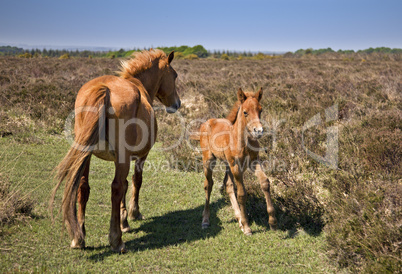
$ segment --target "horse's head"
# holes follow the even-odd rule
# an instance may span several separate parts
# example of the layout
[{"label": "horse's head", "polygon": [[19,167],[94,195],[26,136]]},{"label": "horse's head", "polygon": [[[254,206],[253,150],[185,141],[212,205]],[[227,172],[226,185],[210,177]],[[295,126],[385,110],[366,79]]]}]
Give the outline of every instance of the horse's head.
[{"label": "horse's head", "polygon": [[172,113],[176,112],[179,107],[181,106],[181,102],[176,90],[176,86],[175,81],[177,77],[176,71],[172,68],[170,64],[174,57],[174,52],[172,51],[167,58],[167,60],[160,62],[160,69],[162,72],[162,76],[160,81],[160,85],[156,95],[160,102],[166,106],[166,110],[168,113]]},{"label": "horse's head", "polygon": [[237,94],[238,99],[241,104],[241,107],[239,111],[243,111],[240,114],[245,121],[246,125],[247,132],[250,134],[253,139],[258,139],[262,137],[263,133],[263,128],[260,119],[262,108],[260,102],[263,93],[261,88],[258,92],[254,94],[244,93],[240,87]]}]

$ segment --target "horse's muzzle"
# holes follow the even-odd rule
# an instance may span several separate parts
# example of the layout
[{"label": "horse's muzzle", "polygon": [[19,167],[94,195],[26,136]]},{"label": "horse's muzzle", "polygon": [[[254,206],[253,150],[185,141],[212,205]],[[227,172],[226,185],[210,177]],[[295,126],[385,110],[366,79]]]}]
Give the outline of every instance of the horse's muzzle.
[{"label": "horse's muzzle", "polygon": [[256,126],[251,133],[250,131],[251,136],[255,139],[258,139],[262,137],[263,135],[263,128],[261,127],[257,128]]},{"label": "horse's muzzle", "polygon": [[181,104],[180,98],[178,101],[171,106],[170,107],[166,107],[166,111],[169,113],[174,113],[180,108]]}]

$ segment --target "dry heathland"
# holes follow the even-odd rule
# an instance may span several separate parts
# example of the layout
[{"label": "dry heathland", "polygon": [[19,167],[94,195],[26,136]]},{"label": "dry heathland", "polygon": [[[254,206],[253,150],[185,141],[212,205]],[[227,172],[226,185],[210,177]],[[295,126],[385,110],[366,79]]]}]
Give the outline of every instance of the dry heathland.
[{"label": "dry heathland", "polygon": [[[402,166],[401,162],[402,152],[402,64],[399,58],[368,60],[346,58],[318,59],[313,56],[300,58],[277,58],[261,60],[177,60],[173,64],[179,75],[177,83],[183,106],[178,115],[159,115],[159,140],[164,148],[176,143],[182,133],[182,121],[187,126],[195,128],[194,120],[225,116],[235,101],[237,89],[252,90],[262,87],[264,91],[262,116],[268,133],[260,143],[267,150],[260,155],[272,180],[272,189],[278,213],[279,225],[283,227],[295,222],[300,226],[320,233],[323,229],[327,235],[328,256],[341,267],[346,267],[352,270],[381,271],[401,271],[402,261]],[[45,134],[62,134],[64,120],[73,108],[76,93],[85,82],[100,75],[114,74],[119,66],[119,59],[69,59],[63,60],[47,58],[21,59],[11,58],[0,58],[0,136],[25,143],[41,143]],[[200,156],[196,148],[183,141],[166,155],[171,164],[171,168],[199,170]],[[329,149],[327,138],[331,128],[339,134],[332,136],[337,144],[337,150],[328,152],[338,160],[336,169],[315,160],[308,151],[324,157]],[[250,214],[256,209],[264,206],[256,186],[250,181],[248,185]],[[2,175],[0,194],[2,200],[6,199],[9,182]],[[27,203],[18,212],[30,212],[31,203]],[[306,127],[308,121],[315,116],[316,126]],[[0,215],[2,222],[11,218]],[[5,209],[0,207],[0,213],[4,215]],[[294,220],[285,216],[298,216]],[[0,175],[7,171],[0,168]],[[336,110],[332,115],[329,109]]]}]

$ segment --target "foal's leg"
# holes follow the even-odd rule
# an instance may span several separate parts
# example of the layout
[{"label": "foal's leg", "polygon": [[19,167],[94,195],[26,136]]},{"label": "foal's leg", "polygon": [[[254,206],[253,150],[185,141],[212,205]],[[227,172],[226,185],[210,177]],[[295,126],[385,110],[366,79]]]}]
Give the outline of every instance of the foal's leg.
[{"label": "foal's leg", "polygon": [[133,190],[129,205],[129,218],[132,220],[141,220],[145,218],[142,215],[139,210],[139,194],[142,183],[142,176],[144,163],[147,157],[147,155],[143,157],[138,159],[135,164],[135,169],[134,174],[132,178],[133,184]]},{"label": "foal's leg", "polygon": [[235,214],[237,221],[239,221],[239,225],[240,223],[241,218],[241,214],[239,206],[235,195],[233,179],[233,175],[230,175],[230,170],[228,166],[227,165],[224,181],[224,186],[225,184],[226,191],[230,199],[231,204]]},{"label": "foal's leg", "polygon": [[212,158],[204,162],[204,173],[206,178],[204,182],[204,188],[206,197],[205,204],[203,212],[202,228],[204,229],[208,227],[209,227],[210,223],[209,219],[210,217],[210,206],[209,208],[210,202],[210,195],[212,190],[213,184],[212,174],[214,166],[215,166],[215,160],[216,159]]},{"label": "foal's leg", "polygon": [[[84,236],[84,238],[86,234],[85,225],[85,215],[86,205],[89,198],[90,190],[90,188],[88,182],[89,170],[90,164],[90,160],[89,160],[84,168],[84,172],[82,178],[81,176],[79,187],[77,193],[78,208],[77,217],[80,230],[81,229]],[[71,245],[72,248],[84,248],[85,246],[85,239],[84,239],[80,241],[76,239],[73,239]]]},{"label": "foal's leg", "polygon": [[275,210],[271,199],[270,190],[270,184],[269,180],[263,171],[261,167],[261,165],[259,161],[252,161],[251,165],[250,166],[251,170],[254,171],[255,174],[260,182],[261,188],[265,196],[267,206],[267,210],[269,217],[269,222],[268,220],[271,229],[273,229],[273,230],[277,228],[277,220],[275,216]]},{"label": "foal's leg", "polygon": [[240,169],[238,164],[236,165],[230,165],[230,172],[229,176],[233,178],[230,179],[235,182],[237,187],[237,200],[239,205],[240,211],[240,219],[239,223],[244,234],[247,235],[251,235],[252,233],[251,229],[249,226],[246,209],[246,198],[247,200],[246,191],[243,182],[243,173]]},{"label": "foal's leg", "polygon": [[120,217],[120,208],[123,197],[125,193],[125,189],[126,179],[128,175],[130,163],[129,159],[126,159],[124,163],[115,163],[116,170],[114,179],[112,183],[111,188],[112,196],[111,194],[112,207],[112,211],[110,225],[109,238],[109,242],[113,251],[122,253],[126,252],[125,246],[123,242],[121,237],[122,233],[120,225],[121,224]]}]

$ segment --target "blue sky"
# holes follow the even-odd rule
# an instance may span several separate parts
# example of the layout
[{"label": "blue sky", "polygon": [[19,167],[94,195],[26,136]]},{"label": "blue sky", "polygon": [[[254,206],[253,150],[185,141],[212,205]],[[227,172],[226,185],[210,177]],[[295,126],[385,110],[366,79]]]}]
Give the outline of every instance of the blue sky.
[{"label": "blue sky", "polygon": [[402,0],[365,1],[357,0],[313,0],[241,1],[233,0],[227,1],[211,0],[193,1],[174,0],[162,1],[139,1],[117,0],[111,1],[99,0],[95,1],[75,0],[0,0],[0,43],[16,45],[79,46],[122,48],[127,49],[140,47],[175,46],[186,45],[193,46],[199,44],[210,50],[267,51],[294,51],[301,48],[307,48],[360,49],[383,46],[394,48],[402,48]]}]

